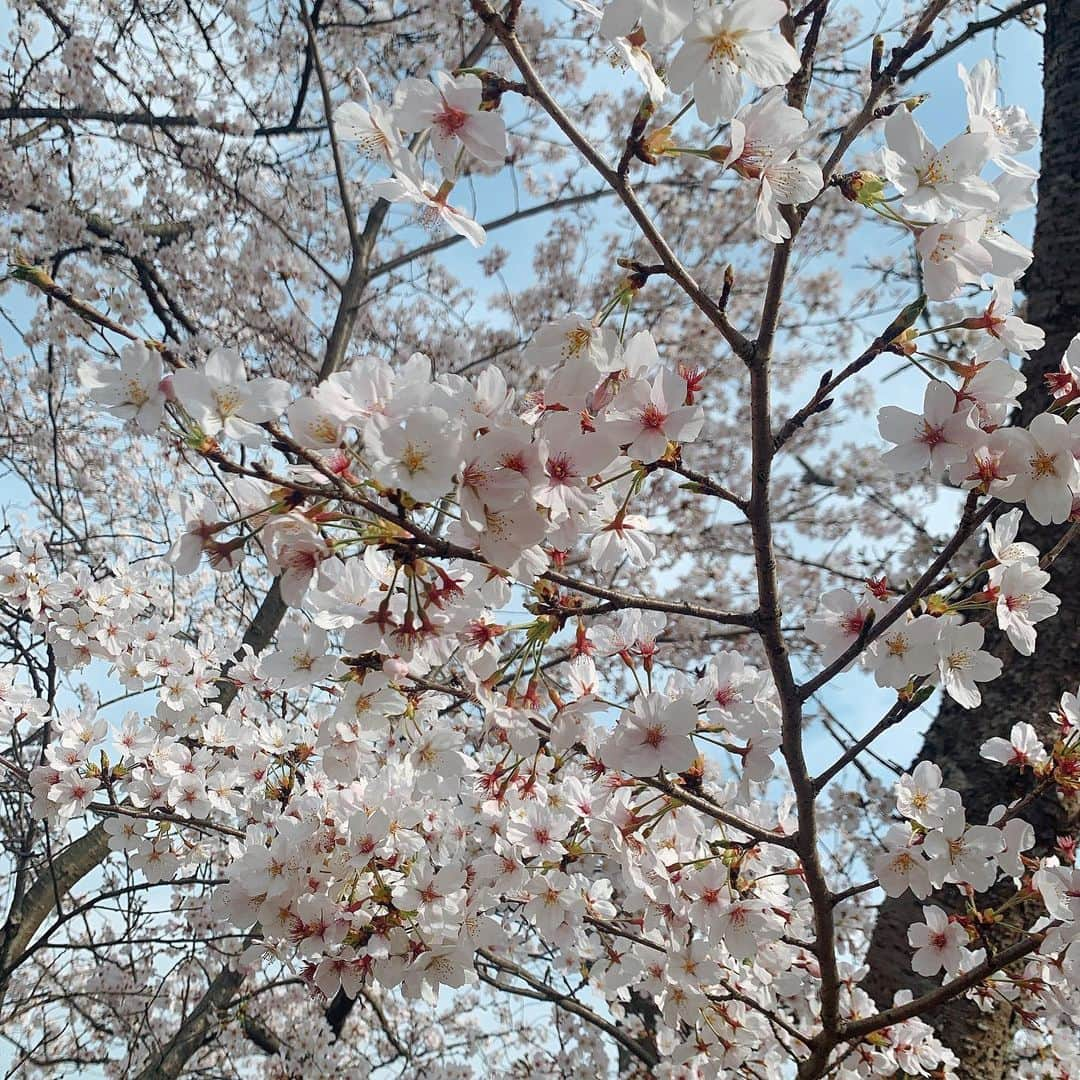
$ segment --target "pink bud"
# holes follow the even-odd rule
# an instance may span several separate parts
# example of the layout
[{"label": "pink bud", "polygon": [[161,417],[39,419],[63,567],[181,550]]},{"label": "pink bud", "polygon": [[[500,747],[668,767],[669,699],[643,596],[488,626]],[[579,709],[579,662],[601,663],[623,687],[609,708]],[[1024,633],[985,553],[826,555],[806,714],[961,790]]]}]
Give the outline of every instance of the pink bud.
[{"label": "pink bud", "polygon": [[383,673],[389,678],[393,680],[399,680],[405,678],[408,673],[408,665],[399,658],[394,657],[390,657],[383,662],[382,669]]}]

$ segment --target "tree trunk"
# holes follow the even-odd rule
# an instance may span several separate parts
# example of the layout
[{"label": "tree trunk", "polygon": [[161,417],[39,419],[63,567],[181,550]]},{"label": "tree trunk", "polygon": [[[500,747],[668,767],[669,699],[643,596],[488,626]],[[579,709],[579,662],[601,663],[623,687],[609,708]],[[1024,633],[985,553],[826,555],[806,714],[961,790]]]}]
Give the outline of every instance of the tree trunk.
[{"label": "tree trunk", "polygon": [[[1048,404],[1043,374],[1056,368],[1071,338],[1080,330],[1080,278],[1076,265],[1080,244],[1080,140],[1075,135],[1074,118],[1080,114],[1080,0],[1048,0],[1045,15],[1042,157],[1033,262],[1022,284],[1027,295],[1027,319],[1046,331],[1046,346],[1023,363],[1028,382],[1020,422],[1026,424]],[[1037,654],[1029,658],[1018,656],[996,632],[987,634],[988,647],[1007,661],[1002,677],[983,686],[983,706],[970,713],[946,698],[927,734],[920,758],[936,761],[942,768],[945,784],[961,792],[971,823],[984,823],[989,810],[1022,794],[1016,772],[993,767],[978,757],[980,743],[995,735],[1007,737],[1012,723],[1025,720],[1048,731],[1048,715],[1065,689],[1075,689],[1080,677],[1080,544],[1072,544],[1054,564],[1049,589],[1062,597],[1058,616],[1039,625]],[[1002,1080],[1007,1075],[1014,1018],[1006,1007],[984,1015],[965,1002],[956,1002],[928,1018],[961,1060],[961,1076],[968,1080]],[[906,940],[906,926],[921,920],[921,904],[910,893],[882,905],[868,955],[870,971],[866,986],[881,1006],[888,1005],[896,989],[909,988],[918,994],[939,983],[916,976],[910,966],[912,951]],[[1077,817],[1067,813],[1055,796],[1046,795],[1023,814],[1035,828],[1041,851],[1051,849],[1057,836],[1076,827]],[[1025,515],[1020,535],[1045,554],[1063,534],[1062,526],[1041,527]],[[960,906],[959,890],[951,886],[933,900],[948,909]],[[980,898],[980,907],[993,904],[993,896]]]}]

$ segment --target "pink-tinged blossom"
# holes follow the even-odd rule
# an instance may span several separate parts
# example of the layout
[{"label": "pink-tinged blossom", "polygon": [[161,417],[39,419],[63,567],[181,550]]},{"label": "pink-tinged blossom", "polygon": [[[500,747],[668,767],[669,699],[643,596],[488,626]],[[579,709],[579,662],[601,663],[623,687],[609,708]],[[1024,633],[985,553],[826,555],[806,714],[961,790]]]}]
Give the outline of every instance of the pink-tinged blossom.
[{"label": "pink-tinged blossom", "polygon": [[540,444],[540,453],[544,474],[533,494],[536,501],[550,510],[554,520],[560,520],[574,513],[588,511],[599,498],[588,483],[588,479],[599,474],[610,465],[617,455],[616,443],[602,427],[594,432],[583,432],[578,418],[571,414],[556,414],[546,419]]},{"label": "pink-tinged blossom", "polygon": [[883,455],[883,462],[897,474],[918,471],[929,466],[932,477],[941,477],[949,465],[965,460],[979,433],[971,406],[965,406],[956,411],[956,394],[947,384],[934,380],[927,385],[922,414],[917,414],[895,406],[885,406],[878,412],[878,427],[883,438],[898,445]]},{"label": "pink-tinged blossom", "polygon": [[799,68],[799,58],[795,50],[774,28],[787,13],[787,5],[780,0],[734,0],[700,11],[684,32],[682,47],[672,61],[668,71],[669,85],[678,93],[693,87],[698,114],[707,125],[727,121],[735,115],[742,97],[745,78],[762,89],[786,83]]},{"label": "pink-tinged blossom", "polygon": [[1068,520],[1072,512],[1074,493],[1080,490],[1080,468],[1073,451],[1074,435],[1066,421],[1058,415],[1043,413],[1034,418],[1027,429],[1013,429],[1010,434],[1010,443],[1003,458],[1002,469],[1011,479],[993,485],[990,492],[1008,503],[1024,502],[1031,516],[1041,524],[1059,524]]},{"label": "pink-tinged blossom", "polygon": [[989,360],[1006,353],[1027,357],[1030,352],[1040,350],[1045,342],[1045,334],[1042,329],[1026,322],[1015,313],[1013,298],[1014,284],[1010,278],[998,277],[994,281],[993,292],[989,303],[981,316],[965,321],[969,329],[981,329],[986,331],[988,337],[978,343],[977,353],[980,360]]},{"label": "pink-tinged blossom", "polygon": [[496,112],[481,110],[483,87],[479,78],[471,73],[455,77],[444,71],[432,72],[431,81],[409,78],[400,83],[395,97],[395,118],[398,126],[407,133],[428,130],[432,148],[437,161],[447,176],[454,176],[459,155],[463,149],[485,164],[501,165],[509,154],[505,122]]},{"label": "pink-tinged blossom", "polygon": [[435,187],[426,180],[419,164],[409,150],[403,150],[394,165],[395,172],[392,178],[379,181],[372,185],[372,193],[393,203],[408,202],[418,206],[421,224],[432,229],[441,224],[467,239],[472,246],[481,247],[486,239],[486,232],[472,217],[449,203],[450,181]]},{"label": "pink-tinged blossom", "polygon": [[550,807],[532,801],[517,815],[511,819],[506,828],[506,837],[526,859],[534,858],[544,862],[559,862],[566,854],[566,850],[561,841],[567,834],[570,823],[564,815],[554,813]]},{"label": "pink-tinged blossom", "polygon": [[690,737],[697,725],[697,710],[688,698],[667,699],[659,693],[638,694],[632,709],[623,710],[618,723],[603,750],[604,763],[630,775],[651,776],[661,769],[678,774],[689,767],[698,753]]},{"label": "pink-tinged blossom", "polygon": [[977,361],[965,366],[963,387],[957,393],[957,403],[960,407],[966,402],[975,403],[977,424],[985,431],[993,431],[1003,423],[1008,411],[1019,405],[1019,396],[1026,387],[1027,383],[1023,375],[1002,358],[983,362]]},{"label": "pink-tinged blossom", "polygon": [[791,236],[790,226],[779,207],[810,202],[821,191],[823,180],[820,165],[809,159],[796,156],[797,149],[807,137],[809,125],[802,113],[786,104],[783,88],[776,87],[755,102],[743,107],[732,121],[730,132],[731,145],[723,166],[734,169],[742,177],[758,182],[758,192],[755,211],[755,229],[760,236],[774,244]]},{"label": "pink-tinged blossom", "polygon": [[635,568],[642,569],[647,566],[655,554],[656,548],[648,534],[650,525],[648,519],[640,515],[627,513],[615,503],[614,499],[608,494],[592,512],[598,529],[590,542],[590,564],[601,573],[613,571],[625,561]]},{"label": "pink-tinged blossom", "polygon": [[1059,598],[1045,590],[1044,586],[1050,581],[1050,574],[1027,562],[1016,562],[1008,566],[992,568],[989,575],[990,587],[996,594],[996,615],[999,628],[1005,631],[1011,644],[1021,655],[1030,656],[1035,651],[1036,637],[1035,624],[1056,614],[1060,604]]},{"label": "pink-tinged blossom", "polygon": [[264,529],[264,543],[267,548],[267,564],[272,573],[279,575],[282,598],[292,607],[300,606],[308,586],[321,564],[332,555],[332,550],[315,527],[305,519],[292,516],[272,523]]},{"label": "pink-tinged blossom", "polygon": [[748,898],[735,898],[720,905],[709,925],[710,935],[721,940],[734,958],[738,960],[746,960],[754,957],[765,944],[780,937],[783,932],[783,922],[767,901]]},{"label": "pink-tinged blossom", "polygon": [[[667,29],[664,23],[670,23],[677,10],[686,16],[678,27],[680,31],[692,15],[692,0],[613,0],[604,11],[585,0],[570,0],[576,8],[600,21],[600,31],[611,43],[614,48],[611,58],[617,64],[634,71],[641,80],[654,105],[660,105],[668,94],[668,87],[657,73],[651,57],[644,47],[647,40],[662,46]],[[658,32],[650,33],[644,22]],[[677,36],[678,29],[671,36]]]},{"label": "pink-tinged blossom", "polygon": [[1080,396],[1080,333],[1071,341],[1060,363],[1058,371],[1047,373],[1044,377],[1047,385],[1056,401],[1063,403],[1070,403]]},{"label": "pink-tinged blossom", "polygon": [[1036,769],[1049,761],[1049,755],[1034,726],[1026,722],[1019,722],[1013,725],[1008,740],[996,736],[984,742],[980,748],[980,756],[1005,766]]},{"label": "pink-tinged blossom", "polygon": [[867,601],[856,596],[847,589],[837,588],[826,592],[821,597],[818,609],[813,616],[807,619],[805,631],[807,638],[822,648],[822,662],[826,664],[832,663],[860,638],[872,614],[872,607]]},{"label": "pink-tinged blossom", "polygon": [[626,455],[647,465],[659,459],[665,454],[669,442],[689,442],[696,438],[705,422],[701,405],[685,406],[686,383],[676,372],[663,368],[650,384],[642,379],[631,379],[619,390],[605,415],[604,432],[626,447]]},{"label": "pink-tinged blossom", "polygon": [[941,971],[950,976],[957,972],[963,957],[964,947],[968,941],[967,929],[957,923],[950,923],[945,911],[935,905],[923,906],[924,922],[911,925],[908,930],[908,942],[916,950],[912,958],[912,968],[918,974],[929,977]]},{"label": "pink-tinged blossom", "polygon": [[[207,549],[216,535],[226,528],[228,523],[222,520],[215,505],[204,496],[197,496],[190,505],[189,514],[184,523],[184,530],[173,543],[166,557],[177,573],[184,575],[194,572],[199,564],[203,551]],[[238,550],[237,560],[242,553]]]}]

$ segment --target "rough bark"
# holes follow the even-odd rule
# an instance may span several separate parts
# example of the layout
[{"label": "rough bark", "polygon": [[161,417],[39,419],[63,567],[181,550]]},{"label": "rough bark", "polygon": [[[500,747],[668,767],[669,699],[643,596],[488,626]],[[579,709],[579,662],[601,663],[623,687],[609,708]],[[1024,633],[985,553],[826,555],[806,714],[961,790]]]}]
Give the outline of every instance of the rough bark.
[{"label": "rough bark", "polygon": [[[1044,50],[1044,107],[1041,174],[1033,262],[1022,284],[1027,296],[1028,319],[1046,330],[1046,346],[1022,365],[1028,381],[1020,422],[1026,423],[1047,405],[1043,374],[1055,368],[1074,334],[1080,329],[1080,278],[1075,269],[1080,245],[1080,139],[1076,139],[1074,119],[1080,110],[1080,0],[1051,0],[1046,4]],[[1039,625],[1039,646],[1033,658],[1020,657],[995,635],[988,634],[988,645],[1007,662],[1001,678],[983,686],[983,706],[972,713],[945,699],[916,760],[932,759],[942,767],[945,784],[960,791],[972,823],[982,823],[992,808],[1022,794],[1016,775],[979,760],[978,748],[988,737],[1007,734],[1013,722],[1028,721],[1048,729],[1048,715],[1065,689],[1074,689],[1080,679],[1080,592],[1074,587],[1080,575],[1080,545],[1072,544],[1053,565],[1050,588],[1063,599],[1057,618]],[[964,1080],[1002,1080],[1008,1073],[1015,1020],[1008,1008],[981,1015],[967,1002],[955,1002],[930,1018],[945,1042],[959,1055]],[[871,970],[866,986],[881,1006],[889,1004],[896,989],[911,988],[917,995],[937,984],[912,974],[905,928],[921,918],[921,903],[909,894],[882,904],[867,960]],[[1080,824],[1053,796],[1042,797],[1023,814],[1035,828],[1041,850],[1053,847],[1056,836]],[[1041,527],[1026,516],[1020,535],[1045,553],[1063,534],[1063,526]],[[932,901],[956,910],[961,897],[952,886]]]}]

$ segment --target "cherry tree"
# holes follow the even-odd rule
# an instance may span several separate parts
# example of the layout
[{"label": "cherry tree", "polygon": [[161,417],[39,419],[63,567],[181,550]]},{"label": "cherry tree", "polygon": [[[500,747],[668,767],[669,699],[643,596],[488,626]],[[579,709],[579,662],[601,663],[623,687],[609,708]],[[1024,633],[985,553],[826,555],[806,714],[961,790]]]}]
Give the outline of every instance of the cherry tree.
[{"label": "cherry tree", "polygon": [[[992,58],[955,70],[955,106],[916,93],[919,74],[1040,5],[1022,2],[988,17],[942,0],[861,16],[827,0],[635,0],[437,4],[50,4],[12,4],[2,183],[6,246],[3,465],[30,507],[7,513],[0,564],[4,924],[0,939],[2,1028],[15,1074],[330,1076],[1071,1076],[1080,1061],[1072,1019],[1080,986],[1073,799],[1080,749],[1072,540],[1080,519],[1080,305],[1065,304],[1064,195],[1040,204],[1034,252],[1017,217],[1034,206],[1036,125],[1000,92]],[[1080,58],[1075,3],[1046,4],[1047,108],[1042,130],[1049,191],[1072,169],[1063,116]],[[924,751],[905,769],[882,746],[941,703]]]}]

